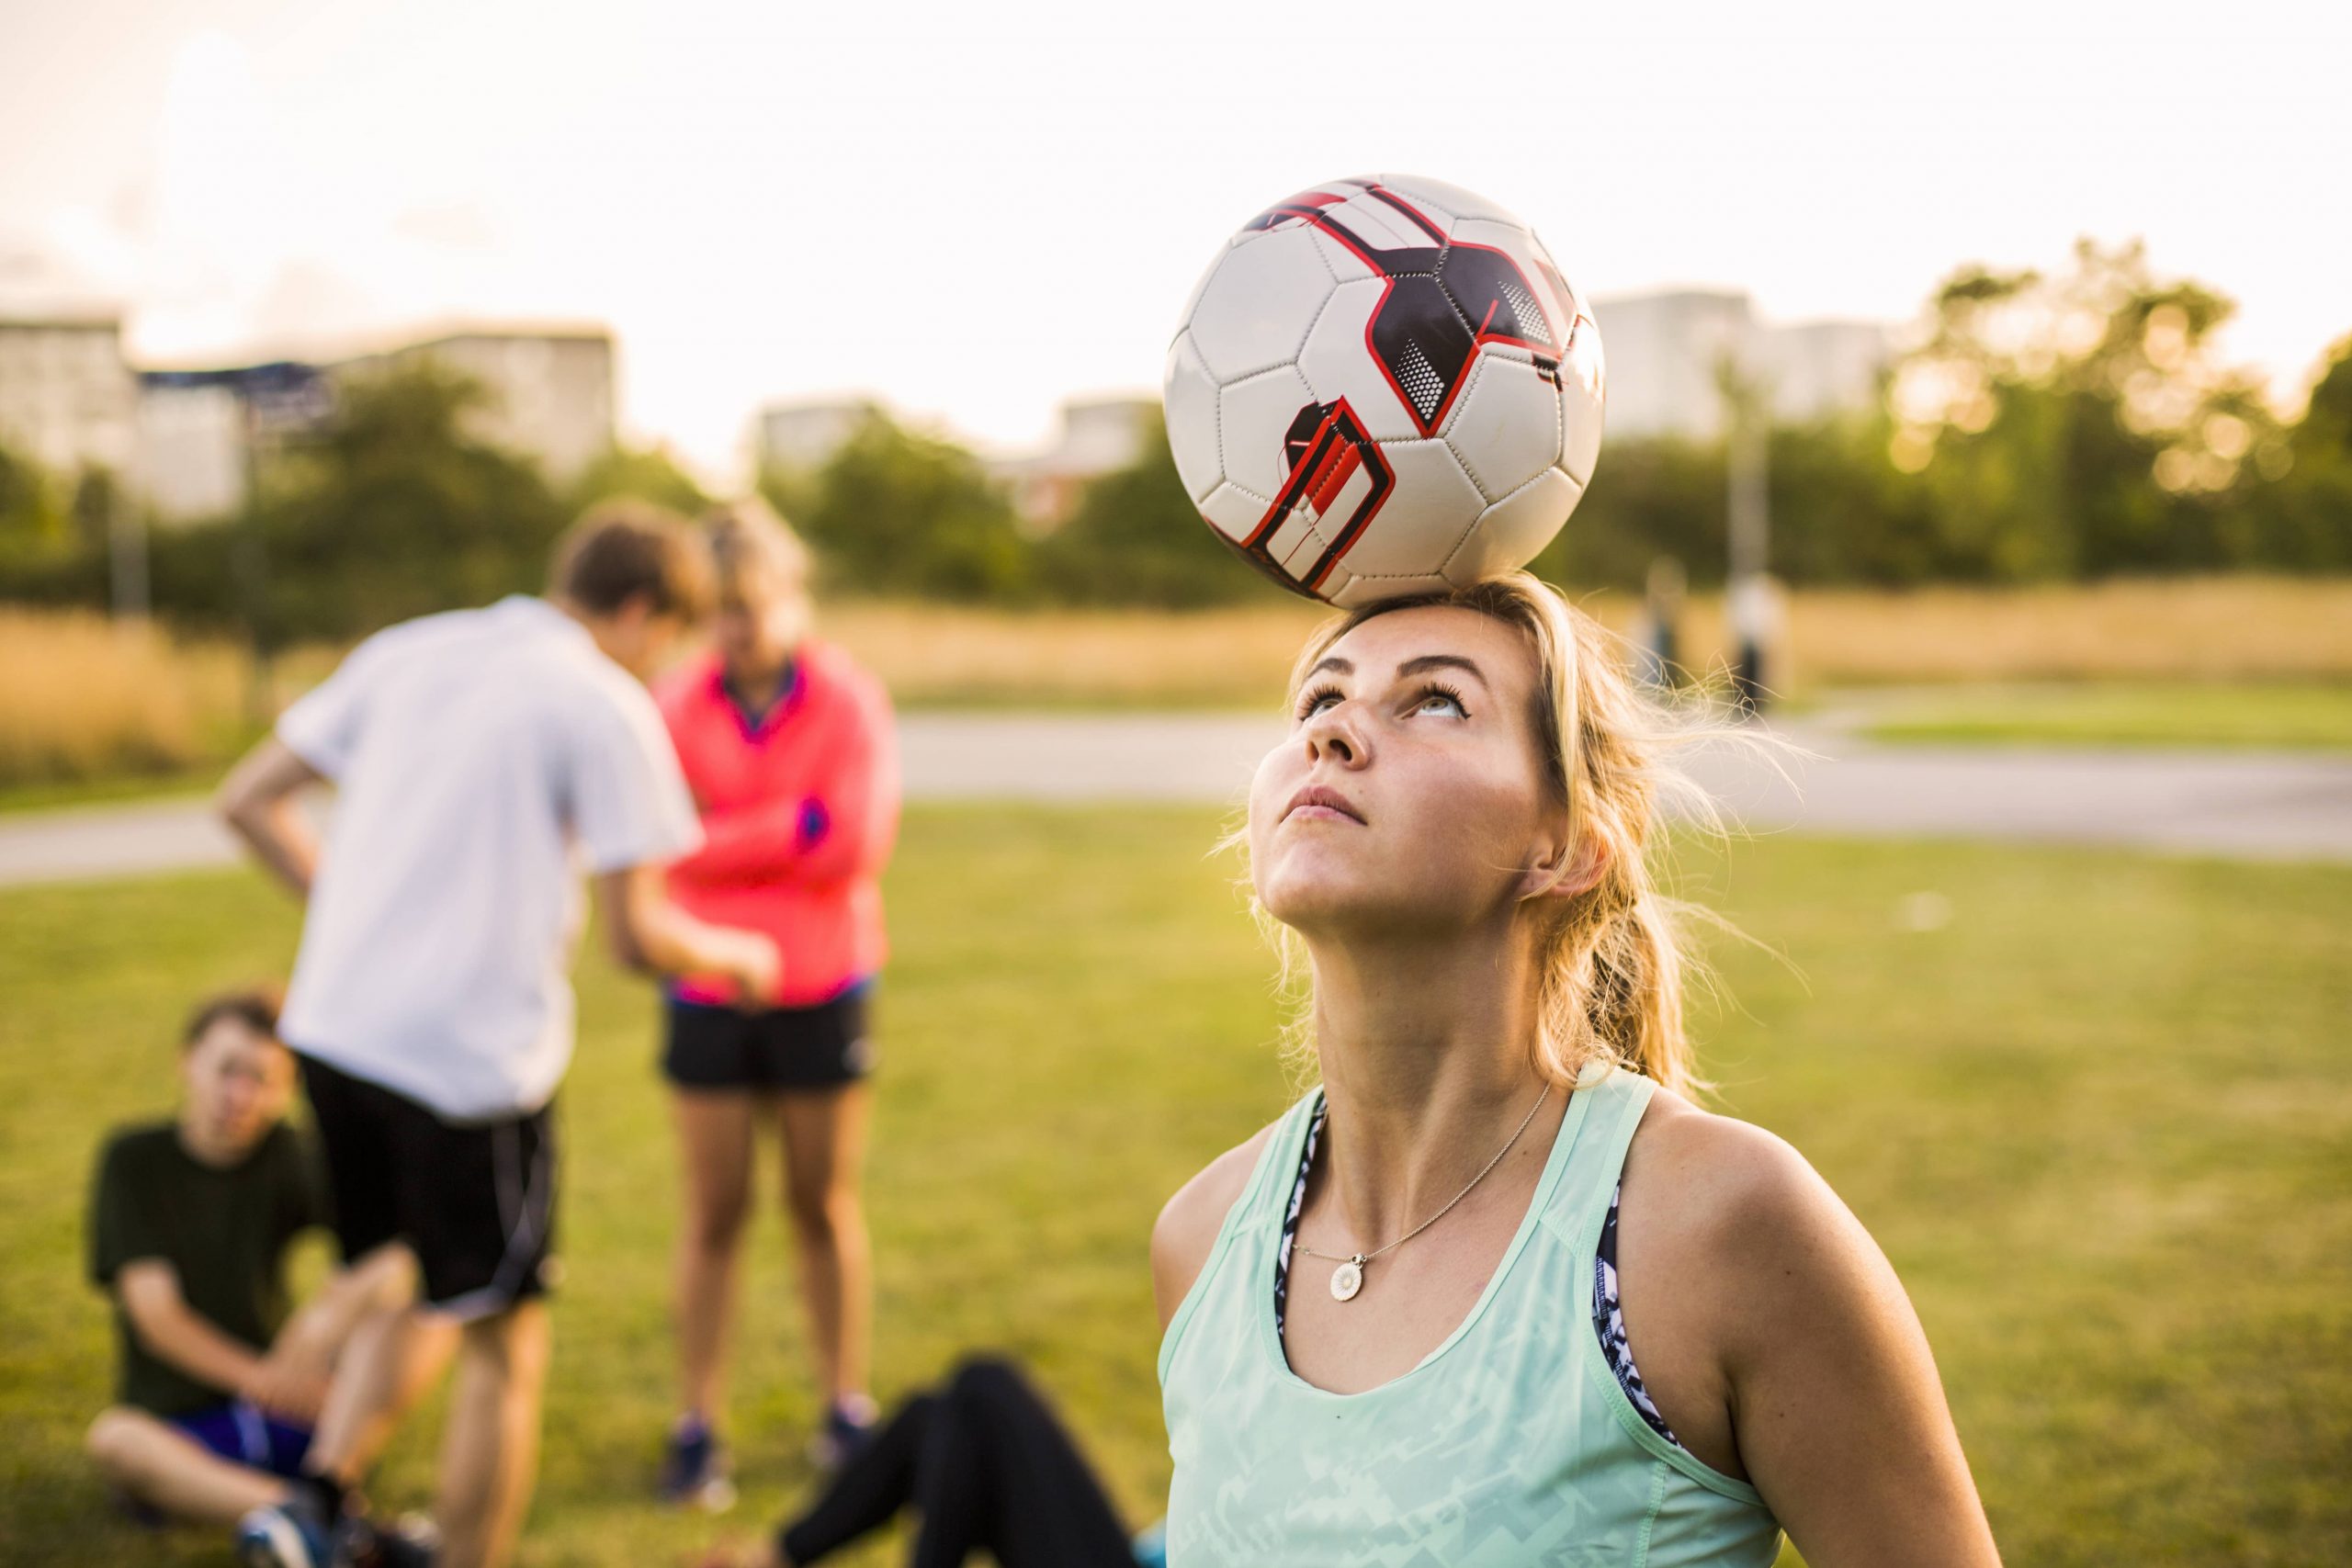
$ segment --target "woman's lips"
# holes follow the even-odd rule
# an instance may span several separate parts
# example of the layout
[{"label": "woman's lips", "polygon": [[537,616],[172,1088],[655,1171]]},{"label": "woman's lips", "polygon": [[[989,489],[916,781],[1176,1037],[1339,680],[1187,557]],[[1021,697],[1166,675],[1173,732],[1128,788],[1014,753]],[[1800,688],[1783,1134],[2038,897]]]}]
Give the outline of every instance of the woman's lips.
[{"label": "woman's lips", "polygon": [[1293,817],[1304,817],[1310,819],[1344,820],[1363,826],[1364,817],[1344,795],[1327,786],[1308,785],[1294,795],[1283,814],[1285,821]]}]

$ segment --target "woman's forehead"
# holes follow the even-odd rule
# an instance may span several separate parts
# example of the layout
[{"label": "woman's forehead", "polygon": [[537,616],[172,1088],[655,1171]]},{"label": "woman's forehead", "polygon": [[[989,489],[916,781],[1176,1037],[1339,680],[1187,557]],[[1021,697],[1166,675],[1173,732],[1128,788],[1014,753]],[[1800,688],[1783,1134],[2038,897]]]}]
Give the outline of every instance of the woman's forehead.
[{"label": "woman's forehead", "polygon": [[1424,605],[1378,615],[1351,629],[1327,649],[1324,657],[1347,660],[1360,675],[1384,677],[1408,660],[1437,654],[1472,660],[1491,683],[1521,684],[1532,678],[1532,649],[1516,628],[1477,611],[1453,605]]}]

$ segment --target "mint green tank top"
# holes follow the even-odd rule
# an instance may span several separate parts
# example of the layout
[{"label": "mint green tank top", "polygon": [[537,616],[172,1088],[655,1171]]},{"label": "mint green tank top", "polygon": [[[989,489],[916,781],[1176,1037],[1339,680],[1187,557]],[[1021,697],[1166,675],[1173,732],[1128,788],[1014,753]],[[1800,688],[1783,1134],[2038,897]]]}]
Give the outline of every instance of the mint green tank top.
[{"label": "mint green tank top", "polygon": [[1283,1116],[1162,1341],[1159,1365],[1173,1467],[1166,1534],[1170,1567],[1521,1568],[1533,1564],[1657,1568],[1700,1564],[1765,1568],[1778,1553],[1780,1528],[1756,1490],[1707,1466],[1650,1428],[1625,1395],[1598,1341],[1591,1313],[1596,1246],[1626,1152],[1654,1085],[1622,1069],[1573,1094],[1527,1213],[1483,1293],[1457,1328],[1408,1373],[1360,1394],[1322,1392],[1291,1372],[1273,1324],[1272,1288],[1283,1214],[1317,1096],[1311,1093]]}]

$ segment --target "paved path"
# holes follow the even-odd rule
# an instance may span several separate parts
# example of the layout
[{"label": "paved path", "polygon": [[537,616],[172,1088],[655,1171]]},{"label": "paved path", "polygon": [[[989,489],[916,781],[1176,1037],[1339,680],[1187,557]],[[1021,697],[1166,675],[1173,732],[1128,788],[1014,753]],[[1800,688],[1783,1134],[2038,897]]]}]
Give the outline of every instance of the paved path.
[{"label": "paved path", "polygon": [[[1880,746],[1835,729],[1790,726],[1778,732],[1821,756],[1788,761],[1789,779],[1751,759],[1718,750],[1694,758],[1694,771],[1750,829],[2112,845],[2242,858],[2352,863],[2352,759],[2302,753]],[[1282,735],[1280,719],[1241,715],[916,715],[901,719],[903,761],[909,796],[922,800],[1155,801],[1211,804],[1238,799],[1256,761]],[[0,817],[0,885],[72,880],[232,863],[235,852],[199,800],[177,800]]]}]

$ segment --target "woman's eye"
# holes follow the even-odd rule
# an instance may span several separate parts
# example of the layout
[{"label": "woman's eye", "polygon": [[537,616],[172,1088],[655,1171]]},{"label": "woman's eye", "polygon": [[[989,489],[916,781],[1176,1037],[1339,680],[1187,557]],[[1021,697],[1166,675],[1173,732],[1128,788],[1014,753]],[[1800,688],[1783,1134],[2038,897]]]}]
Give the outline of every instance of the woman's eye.
[{"label": "woman's eye", "polygon": [[1467,717],[1466,710],[1458,697],[1449,693],[1432,692],[1424,694],[1416,705],[1414,712],[1419,713],[1432,711],[1447,712],[1455,716]]},{"label": "woman's eye", "polygon": [[1327,688],[1312,693],[1297,710],[1297,718],[1302,721],[1310,718],[1340,700],[1340,694],[1335,690]]}]

